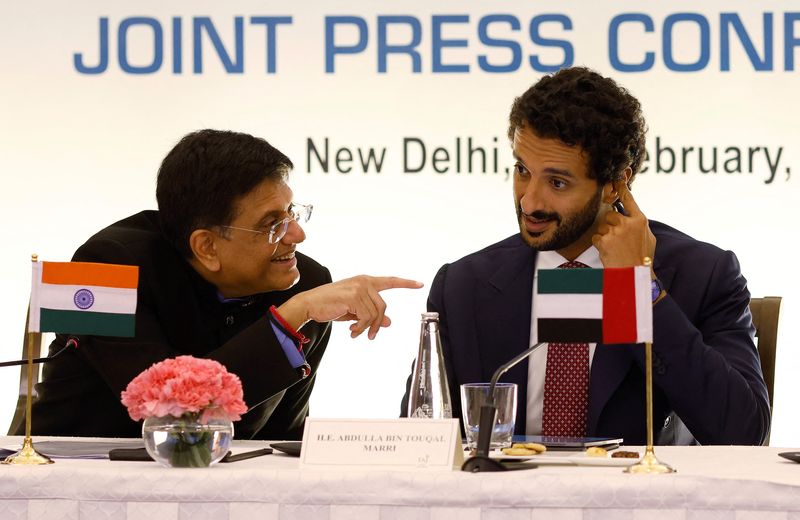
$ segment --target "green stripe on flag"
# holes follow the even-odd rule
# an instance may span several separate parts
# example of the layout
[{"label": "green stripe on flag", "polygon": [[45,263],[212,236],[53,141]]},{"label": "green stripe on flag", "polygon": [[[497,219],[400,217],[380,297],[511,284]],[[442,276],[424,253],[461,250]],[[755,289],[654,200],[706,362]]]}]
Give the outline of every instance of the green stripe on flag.
[{"label": "green stripe on flag", "polygon": [[72,334],[87,335],[130,337],[134,336],[135,330],[135,314],[122,314],[91,312],[83,311],[55,310],[42,308],[40,316],[40,331]]},{"label": "green stripe on flag", "polygon": [[603,290],[603,269],[556,269],[540,270],[538,273],[538,294],[602,294]]}]

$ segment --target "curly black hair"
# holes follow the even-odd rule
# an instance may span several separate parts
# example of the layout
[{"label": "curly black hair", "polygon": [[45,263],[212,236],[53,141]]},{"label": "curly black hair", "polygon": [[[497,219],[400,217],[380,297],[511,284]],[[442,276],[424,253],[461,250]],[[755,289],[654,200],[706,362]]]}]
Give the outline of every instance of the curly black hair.
[{"label": "curly black hair", "polygon": [[188,241],[191,234],[196,229],[229,224],[235,218],[236,202],[265,180],[280,182],[284,181],[293,167],[292,162],[286,156],[263,139],[244,133],[206,129],[185,135],[165,157],[158,172],[156,194],[162,231],[169,241],[187,258],[193,257]]},{"label": "curly black hair", "polygon": [[512,142],[516,128],[527,127],[543,138],[555,138],[571,146],[579,146],[589,155],[589,176],[602,185],[613,180],[619,180],[625,168],[630,167],[632,171],[631,182],[639,169],[645,156],[645,140],[646,126],[639,101],[613,80],[584,67],[563,68],[551,76],[545,76],[514,101],[509,117],[508,135]]}]

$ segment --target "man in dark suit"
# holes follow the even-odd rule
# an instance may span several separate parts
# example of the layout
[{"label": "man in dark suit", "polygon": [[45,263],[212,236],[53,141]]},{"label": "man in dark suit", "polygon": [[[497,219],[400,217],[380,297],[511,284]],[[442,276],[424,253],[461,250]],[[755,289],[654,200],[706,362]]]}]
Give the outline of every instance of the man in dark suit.
[{"label": "man in dark suit", "polygon": [[[440,313],[442,340],[450,390],[456,397],[462,383],[487,382],[498,367],[533,344],[536,310],[535,280],[539,269],[563,267],[625,267],[643,264],[646,256],[654,260],[651,272],[653,290],[654,422],[659,443],[760,444],[769,432],[770,414],[767,393],[753,339],[754,331],[748,305],[750,296],[734,254],[694,239],[664,224],[647,220],[628,189],[645,156],[645,125],[639,102],[617,83],[585,68],[571,68],[543,78],[515,101],[510,114],[509,136],[516,161],[513,190],[520,233],[441,268],[432,285],[427,307]],[[552,353],[566,345],[553,344],[540,347],[528,361],[512,369],[503,379],[519,385],[516,434],[575,435],[623,437],[626,444],[645,444],[646,438],[643,345],[571,345],[564,356],[570,372],[564,392],[565,361]],[[458,398],[454,400],[454,416],[462,416]]]},{"label": "man in dark suit", "polygon": [[[33,407],[32,430],[38,435],[137,437],[142,427],[131,419],[120,401],[120,394],[134,377],[155,362],[185,354],[215,359],[241,378],[248,411],[236,425],[236,438],[282,439],[300,438],[317,369],[329,338],[331,320],[353,321],[350,327],[353,338],[366,331],[371,340],[389,321],[379,291],[395,287],[418,288],[421,284],[407,279],[361,276],[332,283],[329,270],[295,249],[306,237],[300,224],[310,218],[311,206],[296,205],[286,179],[293,166],[288,158],[261,138],[233,132],[205,130],[186,135],[165,158],[158,173],[157,196],[159,211],[143,211],[103,229],[78,249],[73,260],[140,266],[135,336],[131,338],[77,336],[78,348],[68,350],[44,367],[43,380],[37,387],[38,399]],[[69,337],[59,334],[50,348],[51,354],[63,346]]]}]

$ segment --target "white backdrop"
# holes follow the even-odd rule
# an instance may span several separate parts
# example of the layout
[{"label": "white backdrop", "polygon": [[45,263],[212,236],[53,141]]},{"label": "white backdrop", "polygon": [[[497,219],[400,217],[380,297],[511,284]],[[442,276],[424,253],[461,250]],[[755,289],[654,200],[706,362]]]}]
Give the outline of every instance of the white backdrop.
[{"label": "white backdrop", "polygon": [[[327,265],[337,279],[360,273],[402,275],[429,283],[439,266],[511,234],[516,228],[507,169],[513,162],[505,135],[507,114],[512,100],[540,77],[545,66],[586,65],[618,80],[642,101],[648,122],[649,167],[634,183],[634,195],[648,216],[737,253],[754,296],[784,295],[778,355],[772,444],[789,446],[800,442],[800,422],[791,409],[791,396],[800,393],[797,313],[800,282],[781,261],[790,253],[800,215],[797,180],[791,175],[800,160],[797,99],[800,37],[800,1],[726,2],[477,2],[305,2],[176,0],[61,3],[50,1],[5,3],[0,21],[0,173],[3,189],[0,217],[6,231],[1,260],[4,296],[0,301],[0,358],[18,358],[29,289],[30,253],[47,260],[67,260],[83,240],[107,224],[155,204],[153,183],[160,160],[184,133],[207,127],[245,131],[265,138],[292,158],[296,166],[291,181],[297,201],[315,204],[314,218],[307,226],[308,240],[299,248]],[[336,325],[312,401],[313,416],[396,417],[406,377],[417,348],[419,312],[424,311],[427,290],[386,293],[394,323],[373,342],[349,339],[346,325]],[[11,420],[19,372],[6,368],[0,380],[0,425]],[[411,55],[390,54],[380,71],[380,20],[387,22],[386,43],[401,46],[417,40],[418,73]],[[384,153],[380,174],[373,163],[365,174],[358,164],[358,151]],[[451,160],[445,173],[436,173],[430,162],[435,147],[447,148]],[[471,174],[466,150],[469,140],[485,149],[490,163],[484,168],[476,152]],[[336,170],[335,155],[343,147],[355,157],[347,174]],[[309,140],[321,151],[327,137],[330,151],[327,174],[309,147]],[[410,141],[405,162],[403,142],[414,137],[426,145],[426,165],[417,173],[406,173],[422,160],[418,141]],[[232,62],[227,71],[209,36],[209,25]],[[236,60],[236,19],[241,19],[242,59]],[[275,27],[258,17],[290,17]],[[456,141],[461,141],[460,174],[455,165]],[[363,51],[336,54],[334,47],[357,49],[362,42]],[[350,24],[331,18],[344,15],[362,20]],[[107,22],[108,40],[101,46],[101,27]],[[333,29],[326,43],[326,19]],[[334,70],[326,73],[326,54]],[[203,55],[196,58],[195,38]]]}]

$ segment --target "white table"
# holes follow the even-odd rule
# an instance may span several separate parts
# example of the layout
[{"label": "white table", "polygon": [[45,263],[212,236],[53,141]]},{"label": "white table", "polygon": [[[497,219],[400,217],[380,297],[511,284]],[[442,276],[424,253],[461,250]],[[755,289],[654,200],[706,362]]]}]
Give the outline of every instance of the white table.
[{"label": "white table", "polygon": [[[768,447],[656,447],[657,456],[677,468],[678,474],[649,476],[623,474],[619,468],[544,466],[527,471],[474,474],[460,472],[316,471],[298,470],[298,459],[276,454],[203,469],[168,469],[149,462],[113,462],[106,460],[59,460],[53,465],[33,467],[0,466],[0,520],[97,520],[101,519],[152,520],[362,519],[366,520],[407,519],[511,520],[522,519],[648,519],[800,520],[800,465],[777,457],[777,452],[790,450]],[[14,445],[18,438],[0,438],[3,446]],[[247,443],[259,448],[267,443]]]}]

